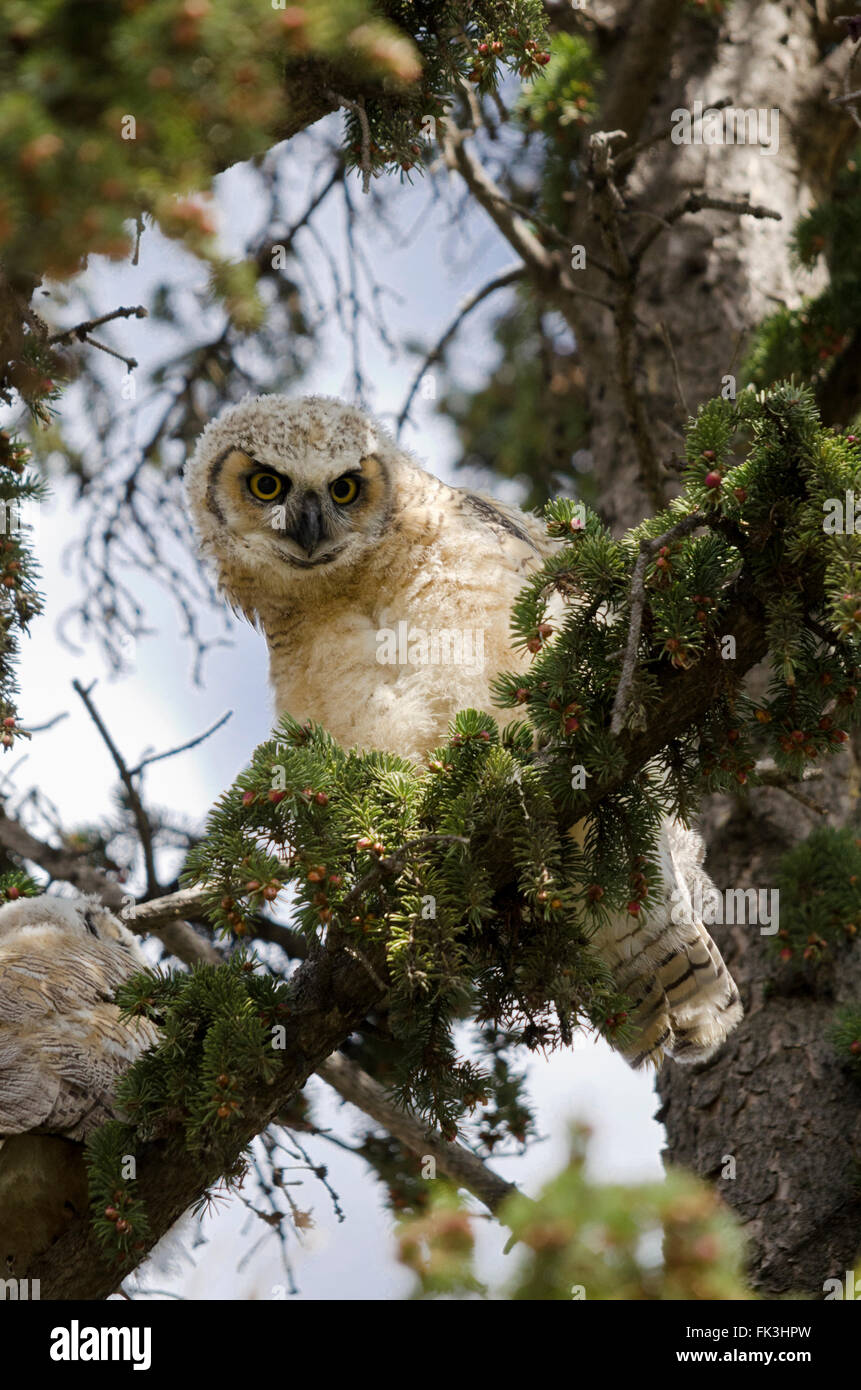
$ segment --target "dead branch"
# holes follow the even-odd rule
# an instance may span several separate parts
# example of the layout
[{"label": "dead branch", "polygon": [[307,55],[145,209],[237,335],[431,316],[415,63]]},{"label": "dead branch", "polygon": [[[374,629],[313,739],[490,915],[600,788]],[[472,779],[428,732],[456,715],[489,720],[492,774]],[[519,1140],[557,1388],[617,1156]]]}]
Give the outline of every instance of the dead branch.
[{"label": "dead branch", "polygon": [[495,1214],[507,1198],[519,1191],[516,1187],[499,1176],[479,1157],[457,1142],[448,1142],[438,1133],[427,1129],[391,1101],[382,1086],[340,1052],[335,1052],[318,1069],[318,1074],[347,1101],[353,1104],[374,1120],[414,1155],[433,1158],[442,1173],[456,1183],[470,1191]]},{"label": "dead branch", "polygon": [[441,360],[446,349],[467,316],[490,295],[524,278],[526,270],[522,263],[507,269],[465,299],[460,306],[457,314],[422,362],[414,377],[397,421],[396,431],[399,436],[408,417],[411,406],[424,375],[433,364]]},{"label": "dead branch", "polygon": [[144,857],[148,896],[156,896],[160,891],[155,862],[153,829],[131,774],[123,758],[112,739],[90,696],[95,682],[85,689],[76,678],[72,683],[74,689],[84,704],[111,756],[127,794],[129,805],[135,820]]}]

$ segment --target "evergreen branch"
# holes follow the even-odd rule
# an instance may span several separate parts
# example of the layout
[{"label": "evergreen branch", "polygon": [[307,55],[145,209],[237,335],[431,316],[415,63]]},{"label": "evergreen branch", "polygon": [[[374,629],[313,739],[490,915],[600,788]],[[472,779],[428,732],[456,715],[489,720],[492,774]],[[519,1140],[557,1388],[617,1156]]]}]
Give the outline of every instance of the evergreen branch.
[{"label": "evergreen branch", "polygon": [[327,88],[326,95],[332,103],[334,108],[343,107],[352,111],[357,117],[361,131],[361,166],[363,179],[362,190],[365,195],[369,193],[372,173],[371,152],[371,133],[364,99],[361,95],[355,100],[333,91]]},{"label": "evergreen branch", "polygon": [[427,1156],[434,1158],[440,1171],[458,1185],[467,1188],[494,1213],[507,1198],[517,1193],[518,1189],[490,1169],[482,1159],[457,1142],[448,1142],[437,1132],[429,1131],[391,1101],[382,1086],[341,1053],[335,1052],[318,1069],[318,1074],[346,1100],[356,1106],[380,1125],[412,1153],[423,1158]]},{"label": "evergreen branch", "polygon": [[[234,1115],[231,1143],[238,1157],[251,1141],[280,1115],[309,1078],[360,1024],[367,1013],[379,1003],[381,996],[362,966],[344,952],[327,951],[314,961],[302,965],[290,982],[281,1068],[276,1080],[244,1095],[241,1110]],[[146,1208],[150,1228],[145,1243],[148,1250],[204,1192],[219,1183],[224,1169],[223,1161],[204,1148],[199,1157],[172,1148],[169,1136],[142,1143],[137,1147],[138,1170],[137,1193]],[[29,1277],[41,1279],[42,1296],[55,1299],[104,1299],[113,1292],[124,1273],[108,1260],[87,1212],[73,1221],[68,1229],[28,1270]],[[136,1252],[136,1262],[143,1258],[143,1252]]]},{"label": "evergreen branch", "polygon": [[[493,1212],[518,1189],[488,1168],[482,1159],[457,1142],[449,1143],[439,1134],[425,1128],[391,1101],[383,1088],[355,1063],[336,1051],[317,1070],[317,1074],[341,1096],[366,1114],[414,1154],[433,1156],[443,1174],[473,1193]],[[137,931],[152,931],[182,917],[194,915],[202,910],[206,893],[199,889],[187,889],[137,906],[133,915]],[[278,934],[269,931],[266,938],[288,947],[307,945],[305,937],[261,920],[257,925],[275,929],[289,939],[288,943]],[[370,963],[363,959],[363,964],[381,991],[387,989]],[[213,949],[204,958],[220,964],[221,956]],[[426,837],[430,840],[441,838],[456,839],[461,837]],[[350,949],[348,944],[340,942],[339,947]],[[180,957],[192,964],[195,958]],[[362,953],[351,952],[357,960]]]},{"label": "evergreen branch", "polygon": [[651,539],[645,538],[640,540],[639,554],[635,565],[630,588],[630,618],[629,629],[620,678],[614,701],[611,722],[611,733],[617,735],[621,732],[634,676],[646,597],[645,590],[645,575],[648,562],[662,547],[704,525],[706,521],[698,514],[692,513],[660,536]]},{"label": "evergreen branch", "polygon": [[355,885],[338,906],[339,914],[345,917],[349,916],[356,904],[370,891],[381,883],[384,879],[393,877],[412,854],[435,843],[457,843],[468,845],[469,841],[466,837],[452,834],[428,833],[380,858]]},{"label": "evergreen branch", "polygon": [[[650,711],[647,727],[636,733],[621,732],[618,737],[623,757],[619,769],[599,785],[590,785],[582,794],[584,801],[592,807],[636,776],[664,748],[691,728],[700,725],[715,702],[715,692],[724,686],[727,678],[724,662],[718,651],[706,653],[694,666],[685,670],[663,669],[657,678],[658,700]],[[722,619],[724,630],[733,634],[736,645],[733,679],[736,683],[767,654],[768,648],[766,615],[763,605],[752,589],[749,576],[743,571],[726,593],[727,606]],[[535,761],[541,765],[547,758],[540,753]]]}]

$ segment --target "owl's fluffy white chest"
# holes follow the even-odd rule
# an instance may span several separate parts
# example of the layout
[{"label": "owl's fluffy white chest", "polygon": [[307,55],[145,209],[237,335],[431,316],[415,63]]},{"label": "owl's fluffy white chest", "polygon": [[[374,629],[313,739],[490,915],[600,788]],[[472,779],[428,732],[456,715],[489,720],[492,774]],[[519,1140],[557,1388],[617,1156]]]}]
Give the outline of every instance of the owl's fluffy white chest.
[{"label": "owl's fluffy white chest", "polygon": [[442,544],[425,547],[420,562],[396,583],[391,569],[381,562],[359,596],[334,595],[280,621],[276,615],[264,619],[271,656],[270,670],[278,711],[325,725],[343,746],[385,749],[419,761],[430,749],[445,741],[449,723],[458,710],[472,707],[494,713],[489,682],[499,670],[520,668],[524,662],[509,648],[508,621],[509,605],[524,582],[525,571],[512,564],[492,536],[467,566],[461,553],[457,566]]}]

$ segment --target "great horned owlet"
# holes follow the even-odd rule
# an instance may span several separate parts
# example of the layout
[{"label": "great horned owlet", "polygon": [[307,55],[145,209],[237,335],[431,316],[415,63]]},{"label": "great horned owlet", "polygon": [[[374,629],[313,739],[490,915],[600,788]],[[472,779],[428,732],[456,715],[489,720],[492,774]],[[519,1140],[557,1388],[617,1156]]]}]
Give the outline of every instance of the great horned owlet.
[{"label": "great horned owlet", "polygon": [[133,935],[96,898],[60,898],[47,895],[10,902],[0,908],[0,1276],[25,1274],[31,1258],[47,1248],[75,1216],[87,1209],[87,1183],[82,1144],[91,1131],[115,1115],[114,1092],[117,1082],[138,1055],[158,1040],[154,1026],[146,1020],[122,1021],[112,997],[118,985],[148,964]]},{"label": "great horned owlet", "polygon": [[[214,420],[202,434],[186,474],[187,497],[205,555],[214,563],[225,598],[266,634],[277,711],[323,724],[343,746],[389,750],[419,762],[445,739],[450,721],[464,707],[493,712],[490,684],[497,672],[524,670],[527,658],[510,646],[510,611],[528,576],[555,547],[538,518],[481,494],[448,486],[427,472],[367,413],[334,398],[246,397]],[[628,1057],[636,1065],[669,1054],[680,1060],[705,1060],[743,1016],[737,990],[711,937],[689,906],[695,884],[705,882],[702,839],[678,823],[665,821],[660,840],[665,900],[644,919],[621,916],[596,932],[592,942],[611,967],[618,985],[633,1001],[638,1038]],[[670,912],[682,900],[686,910]]]}]

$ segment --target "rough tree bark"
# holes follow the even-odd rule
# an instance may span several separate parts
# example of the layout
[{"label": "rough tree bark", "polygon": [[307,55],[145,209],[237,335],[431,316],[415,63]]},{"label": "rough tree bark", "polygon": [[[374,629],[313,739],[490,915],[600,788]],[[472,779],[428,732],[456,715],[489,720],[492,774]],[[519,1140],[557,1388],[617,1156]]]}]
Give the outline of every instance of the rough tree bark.
[{"label": "rough tree bark", "polygon": [[[628,137],[641,140],[668,121],[672,110],[729,99],[734,106],[780,111],[780,144],[769,156],[750,146],[656,145],[634,167],[624,192],[631,202],[654,212],[672,208],[693,184],[723,196],[742,194],[781,213],[782,223],[708,212],[683,218],[660,237],[643,262],[637,299],[636,380],[645,402],[653,439],[663,461],[681,447],[682,410],[663,325],[675,349],[681,390],[689,410],[720,391],[723,376],[737,371],[750,330],[780,300],[797,304],[800,290],[789,258],[788,235],[795,221],[830,185],[858,132],[827,99],[836,92],[849,53],[844,30],[828,20],[858,5],[805,5],[738,0],[728,9],[719,43],[709,25],[682,18],[670,51],[655,52],[660,80],[626,113]],[[714,930],[743,994],[747,1018],[719,1058],[700,1068],[664,1067],[658,1082],[670,1160],[718,1180],[726,1154],[736,1159],[736,1177],[719,1185],[747,1226],[752,1281],[762,1292],[821,1291],[824,1280],[853,1267],[861,1245],[861,1204],[854,1165],[861,1154],[861,1114],[857,1091],[828,1048],[826,1032],[836,1005],[861,997],[861,952],[850,950],[818,995],[768,995],[765,942],[754,925]],[[818,817],[776,788],[762,788],[737,798],[712,798],[704,808],[703,827],[709,847],[708,867],[719,888],[770,886],[778,854],[807,835]],[[601,310],[582,317],[579,338],[592,418],[591,444],[606,514],[620,528],[637,522],[649,509],[620,394],[612,384],[612,323]],[[842,824],[857,809],[858,759],[849,753],[815,787],[831,823]],[[830,402],[831,422],[846,423],[857,403],[857,379],[846,394]],[[587,216],[581,213],[576,240],[595,244]],[[596,272],[586,284],[597,289],[602,279]]]}]

